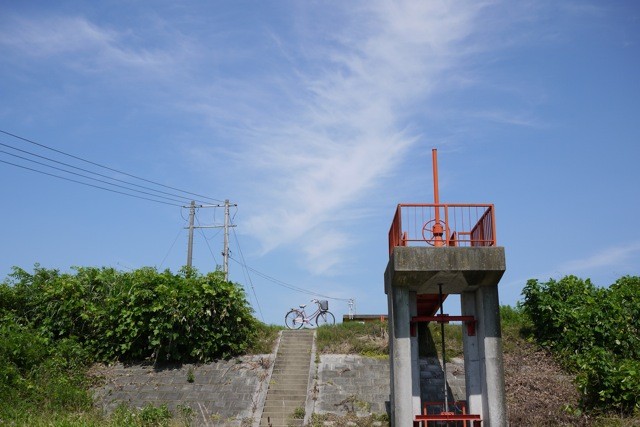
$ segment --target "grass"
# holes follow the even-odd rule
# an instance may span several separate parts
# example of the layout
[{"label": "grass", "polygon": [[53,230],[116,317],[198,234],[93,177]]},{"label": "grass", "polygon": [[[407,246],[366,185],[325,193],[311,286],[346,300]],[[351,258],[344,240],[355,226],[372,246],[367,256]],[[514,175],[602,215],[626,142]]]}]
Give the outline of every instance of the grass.
[{"label": "grass", "polygon": [[116,409],[111,416],[106,417],[97,410],[89,407],[80,412],[59,411],[55,412],[38,412],[33,410],[16,415],[10,418],[0,419],[2,426],[6,420],[7,425],[37,427],[63,426],[68,427],[191,427],[193,414],[182,410],[175,418],[165,405],[156,406],[148,405],[141,409],[136,409],[123,405]]},{"label": "grass", "polygon": [[336,427],[351,427],[355,426],[360,427],[369,427],[376,424],[381,426],[388,427],[389,425],[389,418],[387,414],[375,414],[365,417],[357,417],[355,413],[352,413],[345,416],[338,416],[334,414],[318,414],[314,413],[311,417],[309,427],[320,427],[325,426],[327,422]]},{"label": "grass", "polygon": [[272,353],[280,331],[284,329],[282,326],[274,325],[270,325],[259,323],[257,325],[256,337],[254,341],[246,352],[246,353],[255,355],[260,354],[267,354]]},{"label": "grass", "polygon": [[355,354],[370,357],[388,357],[388,335],[386,322],[375,321],[366,323],[350,322],[341,323],[334,326],[324,326],[317,329],[317,342],[316,340],[317,351],[322,354]]},{"label": "grass", "polygon": [[[421,326],[419,348],[420,357],[421,356],[442,358],[442,338],[441,325],[432,322],[427,326]],[[462,331],[465,326],[460,324],[445,324],[444,329],[446,358],[446,362],[450,362],[455,357],[463,357]]]},{"label": "grass", "polygon": [[293,419],[304,419],[305,415],[305,409],[302,407],[296,407],[293,414]]},{"label": "grass", "polygon": [[[319,353],[326,354],[356,354],[369,357],[388,357],[388,327],[387,322],[376,321],[363,323],[355,322],[347,322],[335,325],[318,328],[316,345]],[[420,327],[421,331],[420,355],[428,357],[441,357],[441,334],[440,325],[431,324]],[[462,325],[454,324],[445,324],[445,340],[447,361],[454,357],[462,357],[463,353],[462,344]]]}]

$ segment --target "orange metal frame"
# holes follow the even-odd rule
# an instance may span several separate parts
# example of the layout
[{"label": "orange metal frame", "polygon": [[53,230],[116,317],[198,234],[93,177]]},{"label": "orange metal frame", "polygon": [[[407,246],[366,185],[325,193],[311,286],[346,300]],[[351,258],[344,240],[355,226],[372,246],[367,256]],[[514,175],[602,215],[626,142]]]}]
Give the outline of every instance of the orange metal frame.
[{"label": "orange metal frame", "polygon": [[476,319],[472,316],[452,316],[448,314],[438,314],[440,315],[428,316],[415,316],[411,318],[410,323],[410,334],[412,337],[416,336],[416,329],[415,325],[419,323],[427,323],[431,322],[442,323],[448,323],[457,321],[464,322],[467,328],[467,336],[475,336],[476,330]]},{"label": "orange metal frame", "polygon": [[434,204],[398,204],[389,232],[389,254],[391,255],[394,247],[428,245],[437,247],[450,246],[496,246],[495,208],[493,204],[440,204],[438,178],[437,150],[433,148],[432,153],[433,185]]},{"label": "orange metal frame", "polygon": [[415,426],[428,426],[430,422],[455,421],[462,421],[464,427],[469,426],[478,427],[482,425],[481,415],[467,414],[466,409],[466,401],[459,401],[451,403],[460,413],[441,411],[443,412],[429,414],[428,407],[435,407],[444,408],[444,402],[423,402],[423,410],[421,415],[416,415],[414,423]]},{"label": "orange metal frame", "polygon": [[496,246],[495,208],[493,204],[408,204],[398,204],[389,232],[389,253],[393,253],[393,248],[399,246]]}]

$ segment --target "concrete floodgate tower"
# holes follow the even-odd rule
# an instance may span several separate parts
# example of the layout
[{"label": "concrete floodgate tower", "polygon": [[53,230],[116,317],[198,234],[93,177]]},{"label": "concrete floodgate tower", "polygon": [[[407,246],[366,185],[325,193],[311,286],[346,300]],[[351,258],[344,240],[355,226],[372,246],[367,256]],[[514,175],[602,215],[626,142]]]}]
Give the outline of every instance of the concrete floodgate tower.
[{"label": "concrete floodgate tower", "polygon": [[[390,404],[392,425],[396,427],[442,425],[447,421],[454,425],[496,427],[507,426],[498,289],[498,283],[506,268],[504,247],[497,247],[494,205],[490,204],[440,204],[438,190],[437,153],[436,149],[432,151],[434,186],[434,204],[398,204],[389,233],[389,260],[385,273],[385,291],[388,300],[390,348],[391,388]],[[443,359],[444,355],[444,323],[462,322],[466,393],[466,402],[450,401],[447,391],[446,363],[442,363],[445,378],[441,402],[422,401],[421,396],[418,346],[427,322],[438,322],[441,326]],[[443,302],[449,294],[460,294],[461,316],[451,316],[443,313]]]}]

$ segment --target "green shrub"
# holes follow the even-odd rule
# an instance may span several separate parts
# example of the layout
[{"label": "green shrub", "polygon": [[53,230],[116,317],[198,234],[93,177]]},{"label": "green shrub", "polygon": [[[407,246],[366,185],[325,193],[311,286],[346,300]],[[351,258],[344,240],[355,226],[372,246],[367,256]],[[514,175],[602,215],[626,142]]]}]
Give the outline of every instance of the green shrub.
[{"label": "green shrub", "polygon": [[[0,424],[45,426],[54,425],[77,426],[109,425],[118,426],[167,426],[171,415],[166,407],[145,407],[140,411],[122,407],[107,420],[93,409],[86,372],[90,362],[119,360],[126,361],[148,359],[156,361],[207,361],[243,353],[249,348],[271,349],[277,330],[256,321],[240,287],[224,280],[221,272],[202,275],[192,269],[184,269],[177,274],[146,268],[124,273],[108,268],[75,268],[72,274],[42,268],[36,265],[32,274],[18,268],[0,286]],[[186,424],[193,415],[183,409],[182,414]]]},{"label": "green shrub", "polygon": [[202,275],[193,269],[184,269],[176,275],[169,271],[159,272],[152,268],[143,268],[129,272],[119,272],[111,268],[75,268],[75,274],[62,274],[56,270],[48,270],[36,266],[32,275],[16,267],[8,282],[2,285],[0,309],[15,316],[21,323],[33,325],[48,342],[65,338],[79,340],[96,361],[151,359],[155,361],[208,361],[218,358],[225,358],[244,352],[256,337],[256,323],[243,291],[238,285],[225,281],[221,271]]},{"label": "green shrub", "polygon": [[500,308],[501,325],[508,327],[513,325],[516,326],[522,326],[526,323],[527,317],[521,307],[514,307],[506,305],[502,305]]},{"label": "green shrub", "polygon": [[523,291],[524,299],[522,309],[531,321],[536,339],[542,344],[552,349],[566,366],[577,373],[576,382],[582,394],[583,408],[605,411],[613,410],[628,414],[640,410],[640,278],[627,276],[620,279],[608,288],[597,288],[588,280],[583,280],[573,276],[567,276],[558,281],[550,280],[544,284],[536,280],[529,280]]},{"label": "green shrub", "polygon": [[79,344],[68,339],[51,343],[37,331],[17,323],[15,317],[6,314],[0,321],[0,418],[24,418],[25,414],[34,413],[83,410],[91,407],[91,399],[86,390],[86,379],[84,375],[84,363],[86,356]]}]

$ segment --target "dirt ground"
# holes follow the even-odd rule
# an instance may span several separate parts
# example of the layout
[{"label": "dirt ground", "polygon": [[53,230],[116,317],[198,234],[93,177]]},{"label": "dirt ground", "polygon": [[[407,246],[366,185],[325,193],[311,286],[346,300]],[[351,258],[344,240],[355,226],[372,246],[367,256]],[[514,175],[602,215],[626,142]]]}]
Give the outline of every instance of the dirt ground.
[{"label": "dirt ground", "polygon": [[591,426],[590,419],[577,415],[574,410],[580,398],[571,376],[564,373],[549,353],[522,339],[518,344],[504,354],[504,363],[506,396],[508,408],[508,418],[511,424],[517,426]]}]

